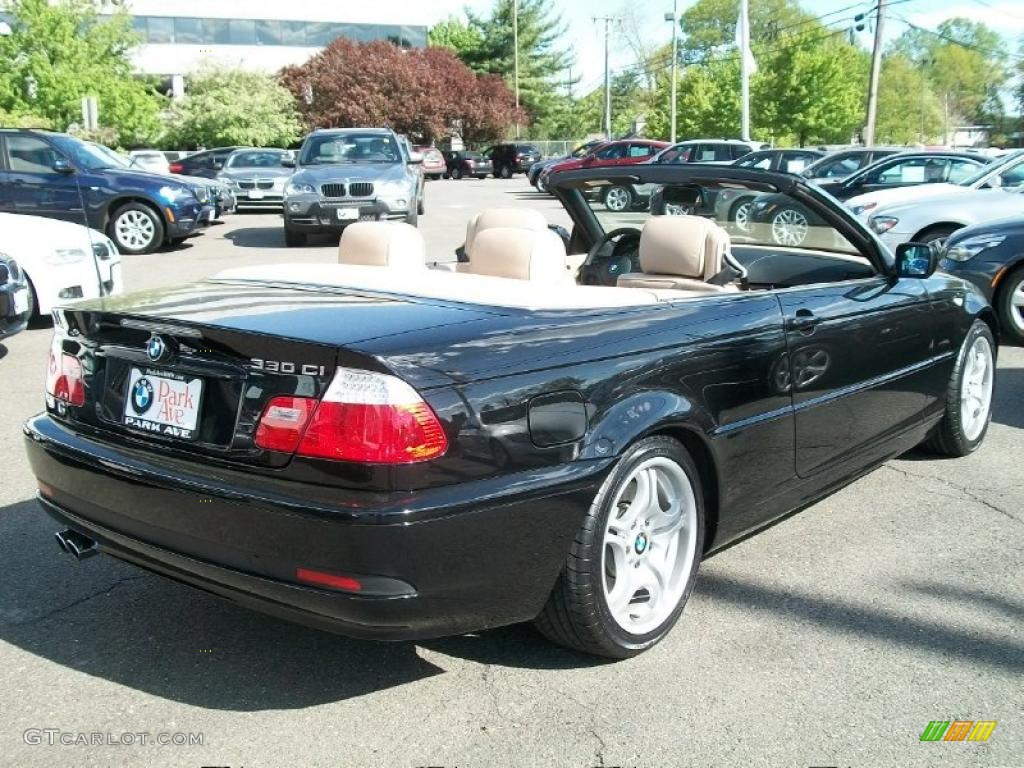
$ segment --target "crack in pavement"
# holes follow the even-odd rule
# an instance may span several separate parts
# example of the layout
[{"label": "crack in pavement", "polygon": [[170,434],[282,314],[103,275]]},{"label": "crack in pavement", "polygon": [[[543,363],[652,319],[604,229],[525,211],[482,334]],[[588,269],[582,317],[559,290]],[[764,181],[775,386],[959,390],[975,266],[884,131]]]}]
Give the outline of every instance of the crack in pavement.
[{"label": "crack in pavement", "polygon": [[953,490],[985,507],[994,511],[1019,524],[1024,524],[1024,520],[982,497],[966,487],[959,485],[939,476],[918,474],[890,464],[884,464],[884,468],[910,478],[925,480],[936,481],[948,488]]},{"label": "crack in pavement", "polygon": [[149,574],[142,574],[138,575],[125,576],[104,588],[75,600],[65,605],[58,607],[40,615],[21,621],[11,622],[16,626],[26,626],[41,622],[96,598],[111,593],[119,587],[130,582],[155,577]]}]

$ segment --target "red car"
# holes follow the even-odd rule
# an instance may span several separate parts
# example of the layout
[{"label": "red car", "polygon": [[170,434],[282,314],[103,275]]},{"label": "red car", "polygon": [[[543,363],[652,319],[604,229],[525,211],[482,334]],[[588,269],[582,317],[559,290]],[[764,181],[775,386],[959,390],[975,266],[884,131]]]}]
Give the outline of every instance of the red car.
[{"label": "red car", "polygon": [[571,158],[548,167],[541,173],[545,183],[548,175],[561,171],[636,164],[646,162],[659,152],[669,146],[669,142],[640,139],[624,139],[605,143],[581,158]]},{"label": "red car", "polygon": [[440,150],[432,146],[415,146],[415,151],[420,152],[423,156],[422,171],[427,178],[433,180],[440,179],[447,169],[446,162],[444,157]]}]

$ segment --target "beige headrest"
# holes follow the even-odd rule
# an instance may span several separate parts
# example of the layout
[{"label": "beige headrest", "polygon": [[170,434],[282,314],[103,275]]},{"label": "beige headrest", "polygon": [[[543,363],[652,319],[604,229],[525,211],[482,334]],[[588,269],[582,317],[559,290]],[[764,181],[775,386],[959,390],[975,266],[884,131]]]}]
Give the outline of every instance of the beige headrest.
[{"label": "beige headrest", "polygon": [[380,221],[376,222],[358,222],[346,225],[339,243],[338,260],[340,264],[426,269],[426,246],[422,235],[416,227],[403,222]]},{"label": "beige headrest", "polygon": [[465,252],[471,255],[475,238],[478,233],[487,229],[498,227],[523,229],[534,231],[547,230],[547,222],[543,215],[537,210],[525,208],[492,208],[483,210],[474,216],[468,223],[465,244]]},{"label": "beige headrest", "polygon": [[476,233],[472,258],[468,265],[470,273],[474,274],[534,281],[572,283],[566,264],[566,253],[564,244],[559,236],[549,230],[531,231],[508,227],[493,227]]},{"label": "beige headrest", "polygon": [[707,280],[721,272],[725,254],[728,250],[730,241],[727,232],[709,219],[691,215],[671,216],[650,217],[642,228],[639,249],[639,258],[642,272],[646,274],[660,274],[680,276],[700,280]]}]

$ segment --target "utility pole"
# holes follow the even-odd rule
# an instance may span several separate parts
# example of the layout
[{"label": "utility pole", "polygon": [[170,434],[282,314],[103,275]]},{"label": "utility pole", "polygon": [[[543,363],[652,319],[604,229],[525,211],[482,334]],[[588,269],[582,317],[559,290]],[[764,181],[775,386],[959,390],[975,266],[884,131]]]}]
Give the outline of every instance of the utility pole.
[{"label": "utility pole", "polygon": [[867,108],[867,116],[864,137],[865,145],[870,146],[874,144],[877,107],[878,86],[880,71],[885,0],[878,0],[877,5],[874,40],[872,55]]},{"label": "utility pole", "polygon": [[617,17],[607,16],[602,17],[594,17],[594,21],[603,21],[605,41],[604,50],[604,79],[605,101],[604,125],[606,137],[610,139],[612,135],[611,120],[611,104],[610,81],[609,54],[610,23],[617,20]]},{"label": "utility pole", "polygon": [[[512,0],[513,20],[514,65],[514,78],[515,106],[518,114],[520,104],[519,81],[519,56],[518,33],[518,0]],[[520,138],[520,128],[517,116],[516,129],[516,138]]]},{"label": "utility pole", "polygon": [[673,9],[670,15],[666,14],[665,19],[672,22],[671,61],[670,117],[670,141],[675,144],[677,135],[677,57],[678,9],[678,0],[673,0]]},{"label": "utility pole", "polygon": [[741,57],[741,140],[750,141],[750,96],[749,92],[750,68],[750,38],[748,0],[740,0],[740,15],[739,22],[742,26]]}]

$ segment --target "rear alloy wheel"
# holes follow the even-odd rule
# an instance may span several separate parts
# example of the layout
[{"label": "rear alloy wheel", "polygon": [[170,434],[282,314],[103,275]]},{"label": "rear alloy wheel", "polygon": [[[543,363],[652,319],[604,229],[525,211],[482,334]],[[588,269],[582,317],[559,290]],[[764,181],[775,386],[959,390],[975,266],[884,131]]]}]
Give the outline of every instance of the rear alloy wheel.
[{"label": "rear alloy wheel", "polygon": [[503,179],[510,179],[513,175],[512,167],[507,164],[503,164],[499,166],[499,167],[495,175]]},{"label": "rear alloy wheel", "polygon": [[805,213],[793,208],[783,208],[774,215],[771,221],[772,236],[775,243],[784,246],[800,246],[807,237],[809,229],[809,223]]},{"label": "rear alloy wheel", "polygon": [[1007,339],[1019,344],[1024,344],[1024,266],[1020,266],[1007,276],[1000,292],[996,303],[1001,328]]},{"label": "rear alloy wheel", "polygon": [[622,659],[639,653],[660,641],[677,621],[692,590],[703,549],[703,500],[699,477],[692,459],[678,442],[665,436],[643,439],[627,451],[602,486],[584,520],[546,606],[535,622],[540,631],[553,641],[586,653]]},{"label": "rear alloy wheel", "polygon": [[740,201],[734,205],[730,213],[730,218],[738,230],[743,233],[749,233],[751,228],[750,214],[751,212],[751,201],[748,199]]},{"label": "rear alloy wheel", "polygon": [[137,254],[145,254],[154,251],[164,242],[164,226],[159,214],[147,205],[139,202],[130,202],[117,209],[111,218],[106,231],[122,253]]},{"label": "rear alloy wheel", "polygon": [[462,179],[463,175],[463,170],[457,167],[452,170],[450,175],[452,179],[458,180]]},{"label": "rear alloy wheel", "polygon": [[945,415],[926,444],[934,452],[948,456],[961,457],[972,453],[982,442],[989,426],[996,366],[995,361],[995,344],[991,331],[983,320],[975,320],[964,341],[947,388]]},{"label": "rear alloy wheel", "polygon": [[603,195],[603,202],[607,210],[614,212],[621,212],[630,210],[633,206],[634,198],[633,192],[629,187],[621,185],[616,185],[608,188]]}]

